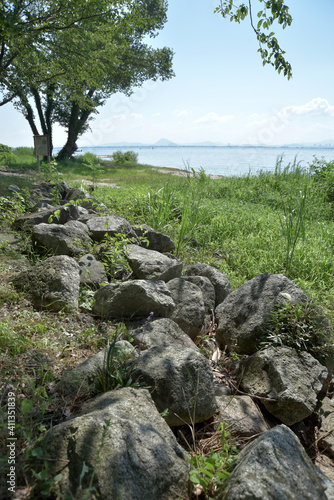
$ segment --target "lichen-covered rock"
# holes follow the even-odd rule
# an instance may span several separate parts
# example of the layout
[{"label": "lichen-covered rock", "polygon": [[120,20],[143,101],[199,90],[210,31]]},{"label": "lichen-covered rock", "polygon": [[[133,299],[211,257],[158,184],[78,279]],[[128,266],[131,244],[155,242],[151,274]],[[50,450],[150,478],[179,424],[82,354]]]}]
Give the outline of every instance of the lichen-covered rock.
[{"label": "lichen-covered rock", "polygon": [[124,218],[117,215],[112,215],[110,216],[102,216],[92,217],[88,219],[86,223],[91,235],[92,239],[99,242],[107,235],[114,236],[119,233],[131,238],[133,237],[136,238],[136,235],[131,226],[129,222]]},{"label": "lichen-covered rock", "polygon": [[95,256],[91,254],[86,254],[79,259],[78,263],[80,267],[80,283],[91,285],[96,287],[102,283],[108,283],[108,281],[105,268],[103,264],[95,258]]},{"label": "lichen-covered rock", "polygon": [[197,350],[199,350],[195,344],[185,332],[172,320],[168,318],[158,318],[150,321],[144,320],[139,324],[133,325],[129,324],[127,326],[129,334],[133,337],[133,341],[134,345],[139,346],[142,350],[157,346],[166,346],[172,344],[179,344]]},{"label": "lichen-covered rock", "polygon": [[215,309],[215,290],[213,285],[209,279],[203,276],[184,276],[184,279],[196,285],[201,289],[203,298],[204,304],[206,311],[210,312]]},{"label": "lichen-covered rock", "polygon": [[270,429],[265,421],[262,414],[253,401],[251,397],[247,396],[225,395],[219,396],[216,395],[219,415],[218,420],[227,423],[229,431],[233,436],[250,437],[265,432]]},{"label": "lichen-covered rock", "polygon": [[215,311],[218,324],[216,331],[216,336],[217,340],[222,347],[229,346],[236,347],[240,354],[252,354],[257,351],[259,341],[263,333],[263,328],[275,306],[279,305],[283,305],[288,301],[297,302],[306,302],[307,296],[303,291],[282,274],[277,275],[268,273],[264,273],[243,284],[243,285],[227,296],[221,307]]},{"label": "lichen-covered rock", "polygon": [[232,292],[231,286],[227,277],[217,269],[209,265],[205,264],[198,263],[187,267],[184,272],[184,276],[202,276],[208,278],[214,287],[215,291],[215,305],[217,306],[225,300],[228,295]]},{"label": "lichen-covered rock", "polygon": [[73,258],[68,256],[56,256],[51,257],[29,269],[21,272],[12,277],[12,282],[16,289],[27,293],[33,304],[37,308],[44,308],[56,311],[64,310],[74,311],[78,309],[79,286],[80,285],[79,266]]},{"label": "lichen-covered rock", "polygon": [[145,386],[149,387],[153,399],[160,413],[168,408],[168,414],[165,418],[169,426],[178,426],[187,423],[201,422],[211,417],[216,411],[215,391],[212,371],[207,359],[199,352],[184,346],[172,344],[168,346],[154,347],[142,353],[131,365],[133,370],[132,375],[133,380],[137,380]]},{"label": "lichen-covered rock", "polygon": [[170,315],[175,307],[175,304],[169,291],[165,283],[161,281],[156,282],[144,280],[134,280],[115,284],[110,284],[100,288],[94,295],[95,303],[93,309],[94,313],[104,318],[115,318],[119,319],[130,318],[146,318],[152,311],[155,316],[165,317]]},{"label": "lichen-covered rock", "polygon": [[270,347],[256,353],[239,363],[239,374],[241,386],[247,393],[264,398],[261,402],[271,414],[278,418],[286,425],[292,425],[311,415],[314,411],[318,402],[317,397],[322,390],[328,374],[327,369],[307,352],[297,352],[293,349],[288,347]]},{"label": "lichen-covered rock", "polygon": [[205,318],[205,308],[201,289],[196,285],[183,278],[175,278],[167,283],[167,286],[176,305],[169,317],[179,325],[183,331],[193,339],[200,334]]},{"label": "lichen-covered rock", "polygon": [[150,227],[145,224],[138,226],[133,226],[133,229],[138,237],[143,237],[148,240],[148,245],[145,243],[140,243],[140,245],[151,250],[154,250],[158,252],[163,253],[171,252],[175,249],[175,245],[174,241],[172,241],[170,237],[161,233],[156,231]]},{"label": "lichen-covered rock", "polygon": [[286,425],[280,425],[263,434],[241,452],[239,457],[237,466],[231,474],[225,493],[218,495],[218,500],[289,500],[328,500],[333,497],[326,496],[326,481],[321,478],[311,460],[295,435]]},{"label": "lichen-covered rock", "polygon": [[[78,415],[52,428],[45,438],[45,457],[52,457],[50,464],[50,475],[61,473],[60,487],[63,494],[70,492],[74,498],[81,482],[82,489],[87,489],[93,476],[92,486],[96,488],[99,498],[106,500],[173,500],[187,497],[188,488],[189,466],[185,455],[168,426],[157,411],[149,393],[146,389],[125,388],[102,394],[84,404]],[[89,469],[81,478],[84,465]]]},{"label": "lichen-covered rock", "polygon": [[85,246],[89,246],[92,242],[88,234],[87,226],[78,221],[70,221],[64,225],[56,224],[48,224],[44,223],[34,226],[32,236],[33,243],[37,246],[46,248],[56,255],[65,255],[74,256],[82,253]]},{"label": "lichen-covered rock", "polygon": [[126,257],[133,272],[135,278],[140,279],[156,281],[162,280],[166,282],[171,280],[180,276],[182,271],[183,265],[178,259],[169,257],[156,251],[145,249],[137,245],[131,244],[126,247]]}]

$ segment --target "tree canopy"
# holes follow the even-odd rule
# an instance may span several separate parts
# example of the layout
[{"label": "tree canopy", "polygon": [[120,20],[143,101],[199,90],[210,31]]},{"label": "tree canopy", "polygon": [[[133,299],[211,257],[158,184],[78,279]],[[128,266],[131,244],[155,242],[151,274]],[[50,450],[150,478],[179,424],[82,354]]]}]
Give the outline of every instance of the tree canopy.
[{"label": "tree canopy", "polygon": [[263,65],[270,64],[280,73],[282,72],[289,80],[292,76],[292,69],[290,64],[285,57],[285,51],[282,50],[273,31],[271,31],[273,24],[276,22],[284,29],[292,24],[292,18],[289,12],[289,7],[285,4],[283,0],[258,0],[258,9],[254,12],[254,1],[249,0],[248,3],[238,3],[237,5],[231,0],[221,0],[220,6],[216,8],[216,12],[220,13],[224,18],[229,18],[232,23],[234,21],[239,23],[248,17],[250,21],[251,26],[254,31],[259,44],[258,52],[260,53],[262,59]]},{"label": "tree canopy", "polygon": [[[14,100],[14,105],[21,111],[28,121],[34,135],[39,135],[39,131],[52,137],[52,127],[55,122],[67,128],[68,136],[67,142],[60,155],[61,159],[70,156],[76,151],[76,140],[88,127],[89,121],[100,105],[115,92],[131,93],[134,87],[139,86],[148,79],[167,79],[173,77],[172,64],[172,52],[169,48],[154,49],[145,42],[162,28],[166,21],[167,2],[163,0],[99,0],[95,3],[91,0],[86,1],[99,6],[106,15],[98,15],[92,4],[91,16],[76,20],[73,26],[65,23],[65,14],[62,29],[54,29],[53,24],[39,33],[37,27],[31,34],[31,43],[28,49],[16,54],[0,75],[0,87],[5,101]],[[36,115],[41,125],[36,124]],[[73,5],[78,2],[82,0],[73,0]]]}]

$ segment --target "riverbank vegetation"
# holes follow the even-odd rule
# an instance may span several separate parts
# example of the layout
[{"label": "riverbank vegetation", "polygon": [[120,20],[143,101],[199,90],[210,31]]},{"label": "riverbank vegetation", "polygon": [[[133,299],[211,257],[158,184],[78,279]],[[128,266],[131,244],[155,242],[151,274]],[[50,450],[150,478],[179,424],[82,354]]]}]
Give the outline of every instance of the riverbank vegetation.
[{"label": "riverbank vegetation", "polygon": [[[200,262],[212,265],[225,273],[235,289],[246,281],[263,272],[283,273],[308,293],[309,297],[326,309],[330,320],[334,319],[334,205],[334,163],[315,158],[313,164],[304,169],[297,162],[287,165],[282,157],[278,158],[275,170],[242,177],[226,177],[211,179],[202,169],[196,173],[189,167],[184,171],[161,173],[161,169],[138,164],[135,156],[118,154],[107,161],[89,153],[71,160],[43,164],[39,174],[32,150],[26,147],[3,152],[0,191],[1,212],[0,219],[1,232],[11,233],[10,225],[14,218],[29,207],[29,189],[35,180],[52,179],[55,183],[64,181],[73,186],[81,186],[84,181],[92,193],[108,210],[124,217],[134,224],[147,224],[173,238],[176,244],[175,253],[185,265]],[[106,346],[109,338],[117,329],[117,325],[107,325],[89,314],[89,298],[83,289],[80,296],[80,314],[51,313],[46,311],[35,311],[22,294],[15,291],[10,284],[10,276],[30,259],[33,263],[39,256],[26,252],[27,246],[23,239],[18,246],[2,240],[0,246],[0,349],[2,369],[1,392],[15,390],[17,397],[17,458],[22,466],[18,480],[21,487],[27,481],[36,498],[43,493],[44,497],[51,497],[56,486],[45,471],[32,477],[29,467],[32,458],[42,459],[41,451],[35,442],[51,425],[55,425],[80,406],[80,400],[75,400],[69,405],[54,395],[54,386],[64,370],[77,364]],[[192,430],[203,438],[209,436],[198,426]],[[8,186],[16,184],[22,190],[17,193],[8,190]],[[202,345],[203,354],[210,355],[204,338]],[[214,493],[211,483],[206,487],[212,497]],[[222,367],[227,358],[223,356],[220,362]]]}]

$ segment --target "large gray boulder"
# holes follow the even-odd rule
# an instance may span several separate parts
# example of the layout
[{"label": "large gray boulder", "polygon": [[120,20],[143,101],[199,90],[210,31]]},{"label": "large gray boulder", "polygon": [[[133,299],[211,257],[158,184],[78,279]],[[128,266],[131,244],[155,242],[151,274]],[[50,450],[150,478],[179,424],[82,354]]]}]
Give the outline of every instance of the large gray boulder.
[{"label": "large gray boulder", "polygon": [[216,337],[219,343],[222,347],[229,346],[235,347],[240,354],[252,354],[257,351],[259,341],[263,334],[263,328],[275,306],[283,305],[288,301],[297,302],[307,302],[307,295],[297,286],[282,274],[277,275],[268,273],[264,273],[245,283],[235,291],[230,294],[216,312],[218,324],[216,331]]},{"label": "large gray boulder", "polygon": [[[61,472],[62,477],[60,485],[63,494],[69,490],[74,498],[79,492],[80,479],[83,489],[88,488],[93,477],[92,486],[96,488],[99,498],[106,500],[173,500],[187,497],[188,489],[189,466],[185,454],[177,442],[172,432],[157,411],[148,391],[144,389],[125,388],[102,394],[84,404],[79,415],[52,428],[45,438],[45,457],[52,457],[50,464],[50,472],[53,476]],[[85,463],[88,471],[81,480],[80,476]]]},{"label": "large gray boulder", "polygon": [[247,393],[265,398],[261,401],[268,411],[287,425],[292,425],[303,420],[314,412],[318,402],[317,397],[322,390],[328,374],[327,369],[307,352],[297,352],[293,349],[288,347],[270,347],[258,352],[239,363],[239,374],[241,386]]},{"label": "large gray boulder", "polygon": [[73,258],[68,256],[55,256],[47,259],[39,263],[32,268],[21,272],[12,277],[13,284],[17,290],[24,291],[28,294],[33,304],[37,308],[44,308],[56,311],[64,310],[74,311],[78,309],[79,286],[80,285],[79,266]]},{"label": "large gray boulder", "polygon": [[237,466],[231,474],[225,493],[218,496],[218,500],[328,500],[334,497],[326,495],[326,488],[331,482],[320,475],[294,433],[284,425],[280,425],[265,433],[245,448],[240,454]]},{"label": "large gray boulder", "polygon": [[152,312],[157,316],[165,317],[170,315],[175,307],[175,304],[169,291],[165,283],[161,281],[156,282],[143,280],[135,280],[114,284],[110,284],[100,288],[94,295],[95,303],[93,307],[93,313],[105,318],[115,318],[119,319],[128,318],[132,319],[137,317],[142,318],[146,318]]},{"label": "large gray boulder", "polygon": [[157,346],[165,346],[173,344],[179,344],[197,350],[199,349],[186,333],[172,320],[168,318],[158,318],[151,321],[142,321],[141,324],[131,325],[132,324],[127,325],[128,331],[133,339],[133,344],[140,347],[141,351],[149,348]]},{"label": "large gray boulder", "polygon": [[184,276],[202,276],[208,278],[214,287],[215,291],[215,304],[216,306],[223,302],[226,298],[232,291],[231,286],[227,277],[217,269],[209,265],[205,264],[198,263],[187,267],[184,272]]},{"label": "large gray boulder", "polygon": [[205,308],[201,289],[196,285],[183,278],[175,278],[167,283],[167,286],[176,305],[169,317],[175,321],[180,326],[183,331],[193,339],[200,334],[205,318]]},{"label": "large gray boulder", "polygon": [[180,277],[182,271],[183,265],[178,259],[169,257],[158,252],[157,251],[145,249],[135,244],[129,244],[126,249],[126,257],[133,272],[135,278],[156,281],[162,280],[166,282],[178,277]]},{"label": "large gray boulder", "polygon": [[162,253],[172,252],[175,248],[175,244],[169,236],[162,234],[164,233],[157,232],[153,229],[145,224],[138,226],[133,226],[133,230],[134,230],[137,236],[146,238],[148,241],[148,245],[144,242],[140,245],[146,248]]},{"label": "large gray boulder", "polygon": [[101,216],[89,218],[86,223],[91,235],[92,239],[99,242],[103,240],[106,235],[113,236],[117,234],[123,234],[130,238],[135,237],[136,239],[136,235],[131,226],[129,222],[124,218],[117,215],[113,215],[109,216]]},{"label": "large gray boulder", "polygon": [[219,415],[218,420],[221,422],[226,422],[228,425],[228,429],[232,435],[242,437],[252,437],[267,431],[269,427],[259,409],[254,402],[251,397],[247,396],[225,395],[216,396]]},{"label": "large gray boulder", "polygon": [[168,345],[170,346],[155,347],[143,352],[131,365],[133,371],[132,376],[133,380],[137,380],[150,390],[153,399],[160,413],[168,408],[166,420],[170,426],[176,426],[204,421],[211,417],[216,411],[215,391],[212,371],[208,361],[201,353],[187,347],[179,345]]},{"label": "large gray boulder", "polygon": [[66,255],[73,256],[78,255],[83,252],[85,247],[89,247],[92,242],[89,236],[87,226],[78,221],[70,221],[63,225],[57,224],[48,224],[44,223],[34,226],[32,236],[33,243],[38,247],[42,246],[52,251],[53,254],[58,255]]}]

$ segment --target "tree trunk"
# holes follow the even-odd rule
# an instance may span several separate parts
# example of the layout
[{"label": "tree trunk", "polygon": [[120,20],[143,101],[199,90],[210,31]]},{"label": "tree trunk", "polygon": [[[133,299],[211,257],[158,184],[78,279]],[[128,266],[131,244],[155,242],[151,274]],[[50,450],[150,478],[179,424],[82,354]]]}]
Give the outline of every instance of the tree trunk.
[{"label": "tree trunk", "polygon": [[80,110],[78,105],[72,102],[72,107],[70,116],[69,120],[67,138],[66,144],[64,146],[59,152],[57,156],[57,160],[62,160],[69,159],[75,152],[78,148],[76,142],[78,136],[78,132],[77,127],[79,116],[79,112]]}]

